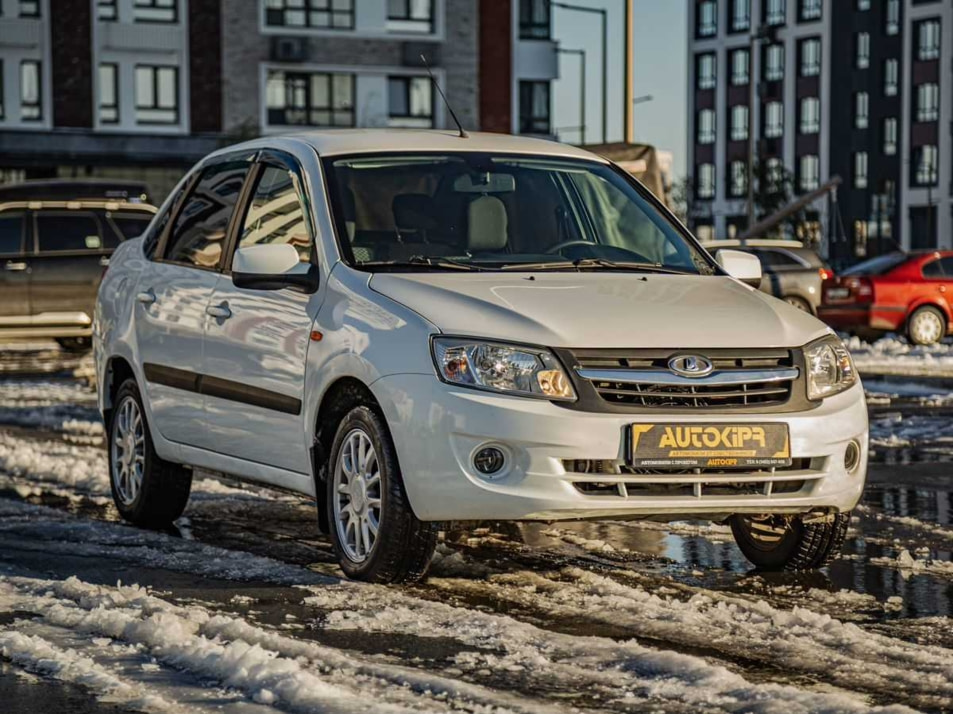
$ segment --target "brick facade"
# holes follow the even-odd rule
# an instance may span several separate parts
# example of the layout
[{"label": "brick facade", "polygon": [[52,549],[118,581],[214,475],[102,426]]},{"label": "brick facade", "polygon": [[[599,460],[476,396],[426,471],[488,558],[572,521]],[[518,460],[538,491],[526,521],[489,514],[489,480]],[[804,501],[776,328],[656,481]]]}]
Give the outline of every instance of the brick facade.
[{"label": "brick facade", "polygon": [[52,118],[56,127],[89,128],[93,127],[93,82],[91,28],[91,3],[87,0],[50,0],[50,17],[52,73]]}]

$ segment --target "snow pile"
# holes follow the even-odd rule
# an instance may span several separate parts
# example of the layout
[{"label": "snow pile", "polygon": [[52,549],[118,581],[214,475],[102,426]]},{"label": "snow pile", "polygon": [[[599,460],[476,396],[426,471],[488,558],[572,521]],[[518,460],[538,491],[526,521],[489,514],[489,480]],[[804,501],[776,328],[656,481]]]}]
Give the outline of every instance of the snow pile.
[{"label": "snow pile", "polygon": [[35,482],[57,484],[83,493],[95,495],[109,495],[110,488],[105,451],[101,448],[69,445],[58,441],[36,441],[19,438],[0,431],[0,471]]},{"label": "snow pile", "polygon": [[949,417],[943,417],[924,415],[904,415],[899,412],[890,412],[870,420],[870,446],[886,449],[909,448],[918,447],[921,451],[937,454],[953,453],[953,426]]},{"label": "snow pile", "polygon": [[928,346],[913,346],[903,338],[891,334],[872,343],[866,343],[855,336],[849,337],[845,341],[859,371],[863,374],[946,376],[953,376],[953,343],[947,341],[936,345]]},{"label": "snow pile", "polygon": [[913,574],[929,574],[953,577],[953,562],[934,560],[927,558],[917,558],[906,549],[902,549],[896,558],[880,557],[871,558],[870,562],[875,565],[894,568],[899,570],[904,577]]}]

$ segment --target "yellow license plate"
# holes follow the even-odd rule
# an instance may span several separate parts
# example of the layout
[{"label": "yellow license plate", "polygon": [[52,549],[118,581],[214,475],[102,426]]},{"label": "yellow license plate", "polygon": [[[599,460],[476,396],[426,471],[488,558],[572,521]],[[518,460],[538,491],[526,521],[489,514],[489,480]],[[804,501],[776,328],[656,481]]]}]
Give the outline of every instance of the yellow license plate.
[{"label": "yellow license plate", "polygon": [[637,468],[668,469],[674,470],[696,468],[751,469],[787,466],[791,464],[790,442],[788,425],[775,423],[755,424],[739,424],[670,423],[666,424],[632,424],[629,432],[630,466]]}]

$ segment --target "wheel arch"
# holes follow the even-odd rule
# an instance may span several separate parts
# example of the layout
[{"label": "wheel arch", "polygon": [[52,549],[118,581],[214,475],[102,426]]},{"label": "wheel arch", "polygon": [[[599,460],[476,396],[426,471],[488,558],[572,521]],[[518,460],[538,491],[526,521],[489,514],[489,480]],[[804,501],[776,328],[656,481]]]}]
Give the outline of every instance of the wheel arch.
[{"label": "wheel arch", "polygon": [[113,408],[115,396],[123,382],[130,378],[136,379],[136,374],[131,364],[124,356],[114,355],[107,360],[102,376],[103,416],[104,423],[108,425],[109,421],[109,416]]}]

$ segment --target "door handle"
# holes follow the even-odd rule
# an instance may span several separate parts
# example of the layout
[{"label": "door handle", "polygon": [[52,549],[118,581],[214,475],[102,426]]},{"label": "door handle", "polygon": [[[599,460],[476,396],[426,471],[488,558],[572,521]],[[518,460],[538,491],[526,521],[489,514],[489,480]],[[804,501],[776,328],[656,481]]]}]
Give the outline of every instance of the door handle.
[{"label": "door handle", "polygon": [[228,302],[223,302],[216,306],[209,305],[206,309],[206,313],[211,316],[217,319],[225,320],[231,317],[232,313],[228,306]]},{"label": "door handle", "polygon": [[156,296],[151,288],[147,290],[137,293],[136,300],[140,303],[147,306],[153,304],[156,300]]},{"label": "door handle", "polygon": [[11,261],[7,261],[5,265],[5,270],[12,272],[20,272],[28,270],[28,264],[25,262]]}]

